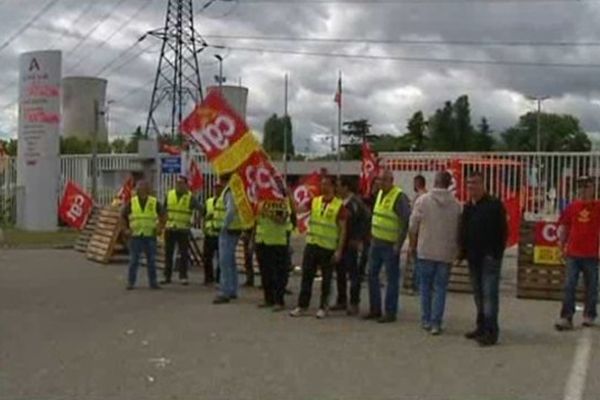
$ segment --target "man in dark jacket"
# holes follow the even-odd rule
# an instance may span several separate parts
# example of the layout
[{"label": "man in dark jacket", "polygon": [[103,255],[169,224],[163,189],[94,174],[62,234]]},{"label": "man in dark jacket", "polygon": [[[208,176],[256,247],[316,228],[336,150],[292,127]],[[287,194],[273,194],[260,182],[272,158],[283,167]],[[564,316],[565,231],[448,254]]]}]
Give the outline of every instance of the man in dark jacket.
[{"label": "man in dark jacket", "polygon": [[[337,303],[331,310],[346,310],[348,315],[358,315],[359,310],[361,282],[358,261],[358,253],[361,243],[368,232],[369,220],[369,214],[366,207],[359,197],[354,194],[353,187],[353,183],[350,178],[342,177],[338,189],[338,195],[343,201],[344,206],[346,210],[347,222],[347,229],[341,261],[336,266],[337,290]],[[350,305],[348,308],[348,292],[347,288],[348,278],[350,281]]]},{"label": "man in dark jacket", "polygon": [[484,187],[484,178],[480,172],[474,172],[468,177],[467,186],[469,199],[464,208],[461,224],[461,246],[462,258],[467,258],[477,313],[477,325],[475,330],[466,334],[465,337],[476,340],[481,346],[491,346],[497,343],[499,335],[498,317],[499,311],[499,289],[502,261],[508,232],[505,208],[501,201],[487,194]]}]

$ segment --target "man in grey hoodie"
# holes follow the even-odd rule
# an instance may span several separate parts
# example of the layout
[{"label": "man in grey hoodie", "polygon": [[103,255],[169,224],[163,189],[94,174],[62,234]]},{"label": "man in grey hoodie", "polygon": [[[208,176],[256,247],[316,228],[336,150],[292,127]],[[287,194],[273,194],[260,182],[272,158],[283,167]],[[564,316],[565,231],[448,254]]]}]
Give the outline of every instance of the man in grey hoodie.
[{"label": "man in grey hoodie", "polygon": [[422,326],[433,335],[441,334],[447,288],[449,280],[451,264],[456,258],[459,252],[459,230],[461,211],[461,207],[452,192],[448,190],[452,180],[451,175],[446,171],[436,173],[434,184],[434,189],[428,193],[420,196],[415,205],[410,220],[409,232],[410,248],[410,254],[416,255],[417,259],[416,265],[419,271],[421,300]]}]

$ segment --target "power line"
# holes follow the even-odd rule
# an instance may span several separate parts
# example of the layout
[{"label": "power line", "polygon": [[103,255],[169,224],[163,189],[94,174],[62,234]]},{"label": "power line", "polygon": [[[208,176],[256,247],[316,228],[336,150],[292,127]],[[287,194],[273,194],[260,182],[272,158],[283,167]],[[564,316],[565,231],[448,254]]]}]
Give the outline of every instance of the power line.
[{"label": "power line", "polygon": [[420,39],[416,40],[406,39],[381,39],[359,38],[336,38],[314,37],[278,36],[227,35],[209,34],[202,37],[216,39],[265,41],[280,42],[298,42],[331,43],[364,44],[407,45],[432,45],[455,46],[508,47],[600,47],[600,42],[591,42],[564,41],[556,42],[534,41],[481,41],[459,40],[436,40]]},{"label": "power line", "polygon": [[65,53],[68,55],[73,53],[82,45],[83,45],[92,34],[107,20],[113,15],[120,6],[128,0],[118,0],[109,10],[109,11],[102,16],[83,37],[83,38],[76,43],[77,44]]},{"label": "power line", "polygon": [[209,45],[209,47],[249,52],[302,55],[307,56],[349,59],[379,60],[390,61],[399,61],[421,63],[452,64],[467,64],[480,65],[503,66],[538,67],[561,68],[600,68],[600,64],[555,63],[542,62],[491,60],[475,60],[451,58],[435,58],[421,57],[399,56],[391,56],[327,52],[307,51],[296,51],[292,50],[229,46],[225,45]]},{"label": "power line", "polygon": [[0,52],[4,50],[7,47],[16,39],[21,35],[43,16],[53,7],[61,0],[49,0],[42,9],[41,9],[30,19],[22,26],[5,40],[0,46]]},{"label": "power line", "polygon": [[222,2],[228,2],[237,1],[240,5],[257,4],[267,4],[272,5],[276,4],[283,5],[310,4],[345,4],[378,5],[396,5],[409,4],[422,5],[433,4],[438,5],[475,4],[492,4],[515,3],[521,4],[528,3],[553,3],[574,4],[595,3],[600,1],[600,0],[241,0],[219,0]]},{"label": "power line", "polygon": [[[80,21],[90,12],[97,3],[94,1],[89,1],[81,10],[79,14],[68,24],[71,26],[77,26]],[[61,34],[59,38],[52,41],[47,47],[52,48],[57,42],[61,43],[66,36],[72,32],[68,29],[64,29],[66,30]]]},{"label": "power line", "polygon": [[125,28],[137,17],[144,11],[152,4],[154,0],[142,0],[142,4],[126,19],[107,37],[95,46],[92,52],[91,52],[86,56],[82,56],[68,71],[72,71],[92,56],[108,42]]}]

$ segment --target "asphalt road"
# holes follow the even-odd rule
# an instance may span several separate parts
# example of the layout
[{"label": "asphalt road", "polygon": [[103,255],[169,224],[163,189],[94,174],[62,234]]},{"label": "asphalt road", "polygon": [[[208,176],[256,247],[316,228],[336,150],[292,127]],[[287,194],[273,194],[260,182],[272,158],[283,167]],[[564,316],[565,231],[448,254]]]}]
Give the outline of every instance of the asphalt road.
[{"label": "asphalt road", "polygon": [[[473,304],[468,295],[451,295],[448,302],[445,335],[438,337],[429,336],[419,329],[417,299],[403,296],[400,322],[384,326],[338,315],[322,321],[309,317],[297,319],[255,308],[259,298],[258,290],[244,290],[236,304],[217,306],[210,304],[215,292],[196,283],[189,287],[173,286],[159,292],[141,288],[130,293],[124,290],[125,266],[101,266],[87,261],[75,251],[11,250],[0,249],[0,399],[406,399],[458,399],[462,400],[543,399],[595,400],[600,398],[600,383],[597,377],[600,370],[599,330],[560,334],[551,330],[558,308],[558,303],[517,300],[509,291],[502,300],[502,330],[501,345],[483,350],[461,336],[472,327]],[[291,280],[297,294],[298,277]]]}]

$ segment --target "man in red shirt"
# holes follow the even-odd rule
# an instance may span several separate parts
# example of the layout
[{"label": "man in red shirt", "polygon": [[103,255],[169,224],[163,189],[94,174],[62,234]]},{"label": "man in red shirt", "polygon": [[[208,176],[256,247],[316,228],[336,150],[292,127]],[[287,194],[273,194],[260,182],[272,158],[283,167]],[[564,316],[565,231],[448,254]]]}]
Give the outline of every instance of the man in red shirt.
[{"label": "man in red shirt", "polygon": [[588,177],[583,177],[578,180],[579,198],[570,204],[564,211],[559,221],[559,238],[563,253],[566,259],[566,265],[567,269],[563,303],[559,321],[554,325],[558,331],[571,330],[573,326],[572,318],[575,313],[576,293],[577,284],[580,271],[583,275],[585,288],[585,303],[583,319],[583,327],[593,327],[597,313],[596,306],[598,298],[598,261],[600,230],[600,203],[594,200],[596,187],[594,180]]}]

